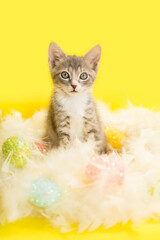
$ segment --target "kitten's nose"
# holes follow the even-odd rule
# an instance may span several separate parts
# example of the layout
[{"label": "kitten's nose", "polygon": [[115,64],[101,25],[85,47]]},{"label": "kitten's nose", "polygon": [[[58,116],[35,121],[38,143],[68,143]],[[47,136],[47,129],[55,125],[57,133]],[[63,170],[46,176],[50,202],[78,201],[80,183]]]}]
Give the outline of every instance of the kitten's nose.
[{"label": "kitten's nose", "polygon": [[72,88],[75,90],[77,86],[78,85],[72,85],[71,83]]}]

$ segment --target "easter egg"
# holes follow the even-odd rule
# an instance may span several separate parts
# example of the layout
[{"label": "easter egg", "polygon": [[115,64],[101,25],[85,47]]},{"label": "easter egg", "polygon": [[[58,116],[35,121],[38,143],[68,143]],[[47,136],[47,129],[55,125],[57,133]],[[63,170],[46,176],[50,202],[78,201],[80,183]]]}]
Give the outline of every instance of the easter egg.
[{"label": "easter egg", "polygon": [[123,162],[120,156],[115,153],[110,153],[108,156],[107,154],[94,157],[91,161],[86,167],[85,176],[86,180],[88,183],[92,183],[99,179],[102,175],[105,176],[106,182],[106,184],[120,184],[123,182],[125,171],[125,167]]},{"label": "easter egg", "polygon": [[2,148],[2,154],[4,162],[8,157],[8,160],[11,162],[9,163],[13,165],[16,167],[20,167],[24,166],[27,162],[27,159],[29,159],[31,154],[31,150],[29,146],[23,138],[15,136],[14,136],[7,138],[7,140],[3,143]]},{"label": "easter egg", "polygon": [[122,147],[125,137],[125,134],[120,130],[116,128],[111,126],[107,126],[106,128],[105,126],[105,131],[108,142],[109,143],[113,146],[111,147],[118,149]]},{"label": "easter egg", "polygon": [[52,181],[46,178],[38,178],[40,179],[36,179],[32,184],[30,190],[29,199],[32,204],[38,207],[44,208],[52,206],[53,204],[57,202],[58,199],[60,194],[59,189],[55,182]]},{"label": "easter egg", "polygon": [[39,142],[35,142],[35,144],[38,150],[42,153],[46,153],[47,149],[47,147],[43,144]]}]

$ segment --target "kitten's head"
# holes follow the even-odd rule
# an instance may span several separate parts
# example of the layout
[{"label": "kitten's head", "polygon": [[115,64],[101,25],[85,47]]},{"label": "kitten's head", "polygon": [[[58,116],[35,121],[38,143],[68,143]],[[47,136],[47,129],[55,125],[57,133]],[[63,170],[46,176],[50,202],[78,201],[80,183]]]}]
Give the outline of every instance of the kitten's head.
[{"label": "kitten's head", "polygon": [[51,75],[53,79],[55,88],[63,92],[68,95],[76,95],[79,93],[90,90],[91,89],[97,74],[98,69],[98,65],[101,55],[101,46],[97,45],[94,47],[82,57],[81,57],[74,55],[66,55],[62,49],[54,42],[52,42],[49,47],[49,64]]}]

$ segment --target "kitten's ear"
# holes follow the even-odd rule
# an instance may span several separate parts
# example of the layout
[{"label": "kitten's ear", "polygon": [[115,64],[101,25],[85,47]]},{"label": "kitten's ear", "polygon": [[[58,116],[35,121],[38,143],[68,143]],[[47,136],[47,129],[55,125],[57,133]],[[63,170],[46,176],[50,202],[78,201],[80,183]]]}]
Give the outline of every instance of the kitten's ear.
[{"label": "kitten's ear", "polygon": [[62,49],[61,49],[57,43],[53,42],[51,42],[49,46],[48,53],[48,57],[49,65],[52,69],[56,64],[57,62],[66,57],[66,55]]},{"label": "kitten's ear", "polygon": [[95,70],[96,70],[98,66],[99,61],[101,57],[101,46],[99,45],[97,45],[94,47],[84,55],[84,57],[91,65],[94,71]]}]

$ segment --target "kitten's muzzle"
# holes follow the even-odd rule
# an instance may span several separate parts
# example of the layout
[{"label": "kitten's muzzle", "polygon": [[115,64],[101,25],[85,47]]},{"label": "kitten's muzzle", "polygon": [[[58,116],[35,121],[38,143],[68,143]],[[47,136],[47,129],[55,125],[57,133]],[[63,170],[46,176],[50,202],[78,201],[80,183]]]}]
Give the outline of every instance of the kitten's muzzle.
[{"label": "kitten's muzzle", "polygon": [[77,93],[79,92],[74,90],[72,91],[70,92],[72,93]]}]

